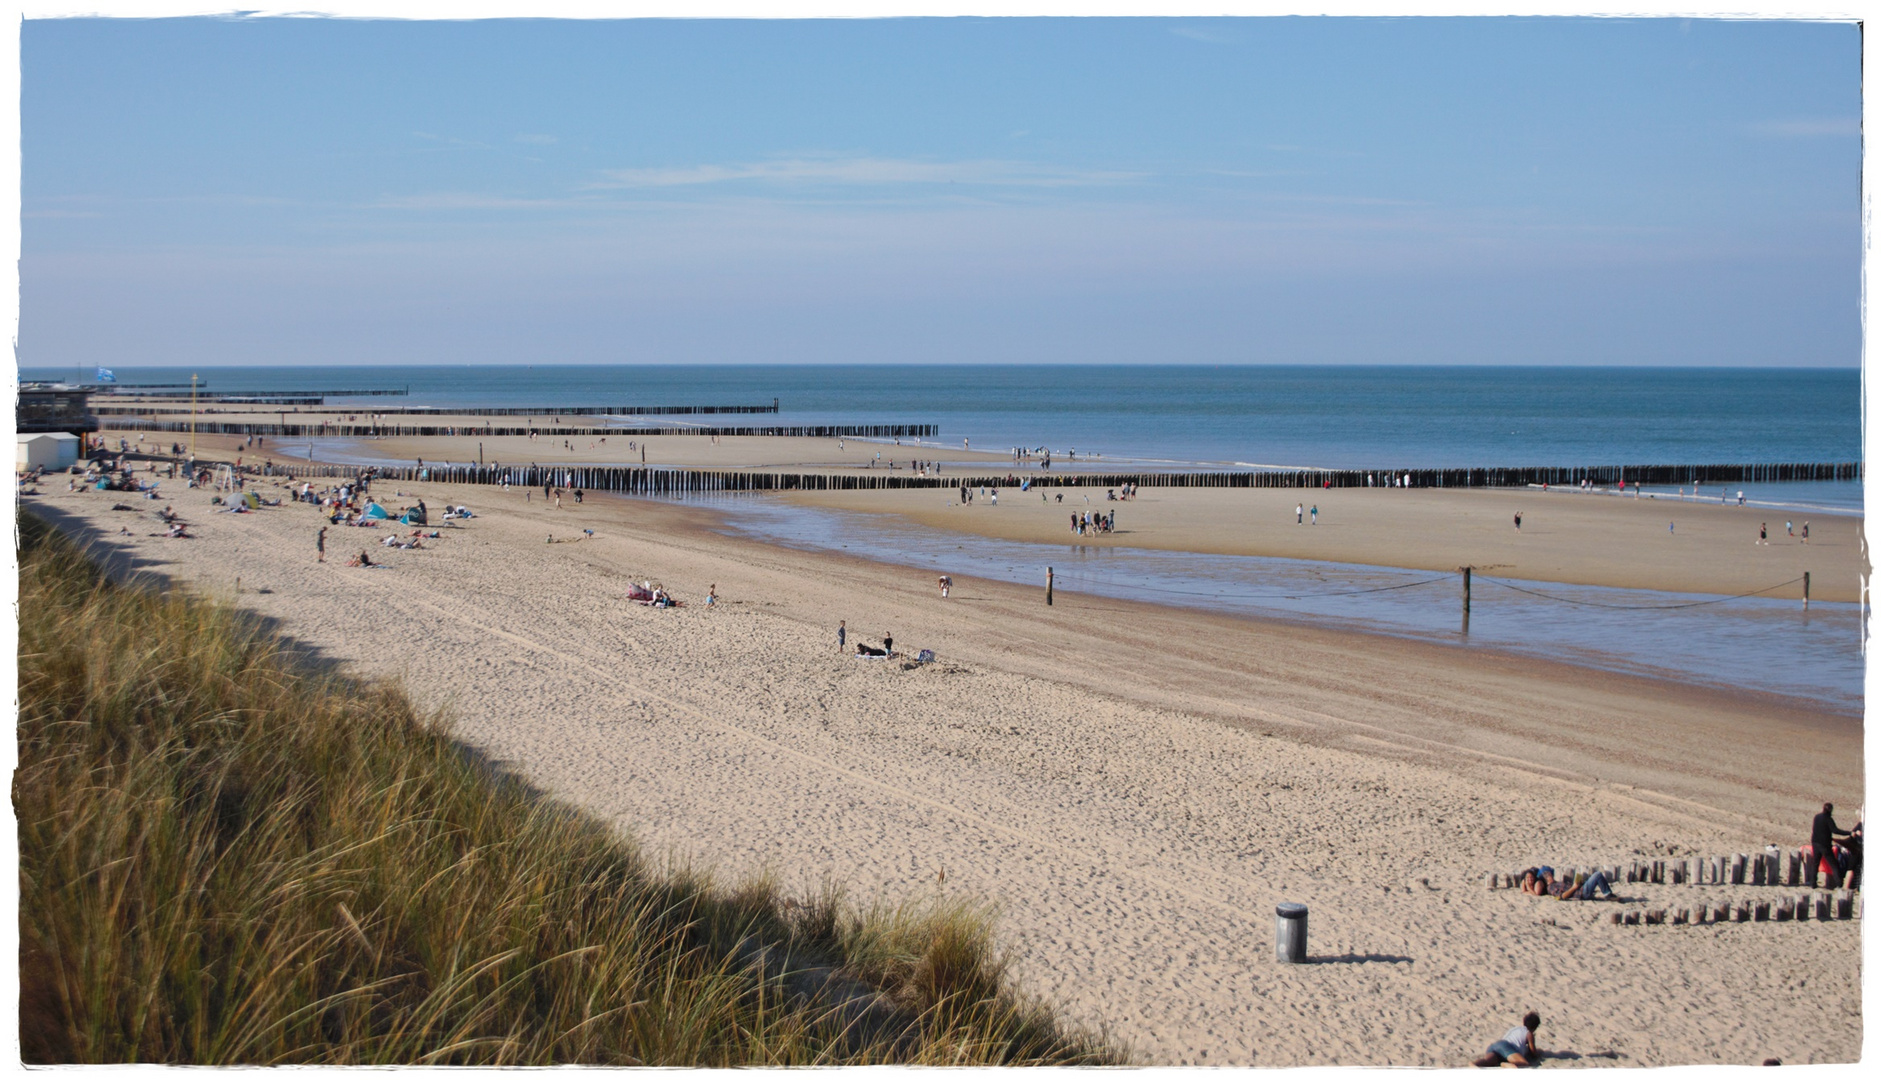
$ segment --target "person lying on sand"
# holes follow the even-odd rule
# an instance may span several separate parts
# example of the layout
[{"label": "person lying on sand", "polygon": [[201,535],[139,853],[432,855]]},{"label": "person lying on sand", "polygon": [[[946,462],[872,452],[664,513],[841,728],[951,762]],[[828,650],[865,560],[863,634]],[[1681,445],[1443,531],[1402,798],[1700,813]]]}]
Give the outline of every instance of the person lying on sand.
[{"label": "person lying on sand", "polygon": [[[1564,900],[1574,900],[1619,899],[1612,889],[1607,873],[1598,870],[1577,887],[1571,880],[1557,881],[1551,868],[1544,867],[1537,880],[1540,890],[1532,895],[1545,895]],[[1529,891],[1525,883],[1524,892]]]},{"label": "person lying on sand", "polygon": [[1540,1018],[1537,1012],[1531,1011],[1524,1016],[1521,1025],[1513,1027],[1500,1038],[1489,1046],[1485,1055],[1472,1063],[1479,1068],[1498,1067],[1506,1063],[1518,1067],[1536,1064],[1540,1058],[1533,1033],[1539,1028]]},{"label": "person lying on sand", "polygon": [[856,655],[868,657],[886,657],[889,653],[884,649],[879,649],[862,642],[858,642],[856,649]]}]

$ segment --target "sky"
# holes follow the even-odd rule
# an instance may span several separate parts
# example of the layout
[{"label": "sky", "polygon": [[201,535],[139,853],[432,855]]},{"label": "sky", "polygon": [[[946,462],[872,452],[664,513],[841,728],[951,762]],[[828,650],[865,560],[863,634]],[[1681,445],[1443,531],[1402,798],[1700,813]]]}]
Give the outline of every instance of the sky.
[{"label": "sky", "polygon": [[28,19],[21,33],[22,253],[18,363],[29,366],[173,364],[835,362],[865,364],[1020,362],[1796,365],[1854,367],[1860,363],[1860,35],[1853,24],[1659,19],[890,19],[823,21],[439,21]]}]

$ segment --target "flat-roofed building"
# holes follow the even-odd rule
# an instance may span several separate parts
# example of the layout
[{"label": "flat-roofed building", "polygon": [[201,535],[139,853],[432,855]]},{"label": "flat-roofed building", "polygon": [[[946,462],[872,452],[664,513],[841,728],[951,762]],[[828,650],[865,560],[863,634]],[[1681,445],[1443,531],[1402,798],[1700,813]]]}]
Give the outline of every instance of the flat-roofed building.
[{"label": "flat-roofed building", "polygon": [[16,431],[22,434],[31,433],[63,432],[80,437],[98,430],[99,421],[89,410],[89,397],[91,392],[88,388],[56,383],[25,383],[20,386],[16,415]]}]

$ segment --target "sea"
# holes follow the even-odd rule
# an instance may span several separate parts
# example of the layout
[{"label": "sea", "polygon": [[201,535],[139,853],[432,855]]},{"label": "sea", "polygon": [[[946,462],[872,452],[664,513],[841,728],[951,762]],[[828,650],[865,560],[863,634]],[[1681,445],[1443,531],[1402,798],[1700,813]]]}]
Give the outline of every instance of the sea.
[{"label": "sea", "polygon": [[[219,392],[325,391],[341,407],[601,406],[776,405],[775,416],[611,418],[638,424],[933,424],[937,438],[901,441],[908,455],[946,461],[948,450],[1052,449],[1055,471],[1069,462],[1106,469],[1476,467],[1851,462],[1861,460],[1861,373],[1857,369],[1715,368],[1097,365],[880,365],[136,367],[113,368],[118,384],[200,384]],[[847,551],[893,563],[1029,582],[1053,564],[1061,588],[1527,653],[1603,669],[1800,696],[1842,713],[1862,709],[1867,606],[1724,597],[1483,580],[1475,590],[1469,634],[1462,634],[1455,587],[1418,572],[1289,560],[1006,542],[746,498],[722,500],[728,530],[794,546]],[[1776,514],[1861,514],[1861,482],[1708,484],[1702,492],[1662,490],[1660,497],[1746,502]],[[96,381],[93,369],[21,367],[22,380]],[[333,391],[406,389],[402,396],[350,396]]]}]

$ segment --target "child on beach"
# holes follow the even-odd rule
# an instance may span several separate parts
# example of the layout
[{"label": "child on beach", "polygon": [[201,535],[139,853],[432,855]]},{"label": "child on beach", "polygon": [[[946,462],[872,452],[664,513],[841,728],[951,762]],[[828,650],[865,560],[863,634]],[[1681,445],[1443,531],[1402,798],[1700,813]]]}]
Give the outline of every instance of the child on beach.
[{"label": "child on beach", "polygon": [[1519,1067],[1534,1064],[1538,1059],[1539,1053],[1535,1043],[1534,1034],[1539,1026],[1540,1018],[1537,1012],[1531,1011],[1524,1016],[1520,1026],[1513,1027],[1499,1039],[1490,1045],[1485,1056],[1472,1063],[1478,1068],[1497,1067],[1505,1063]]}]

